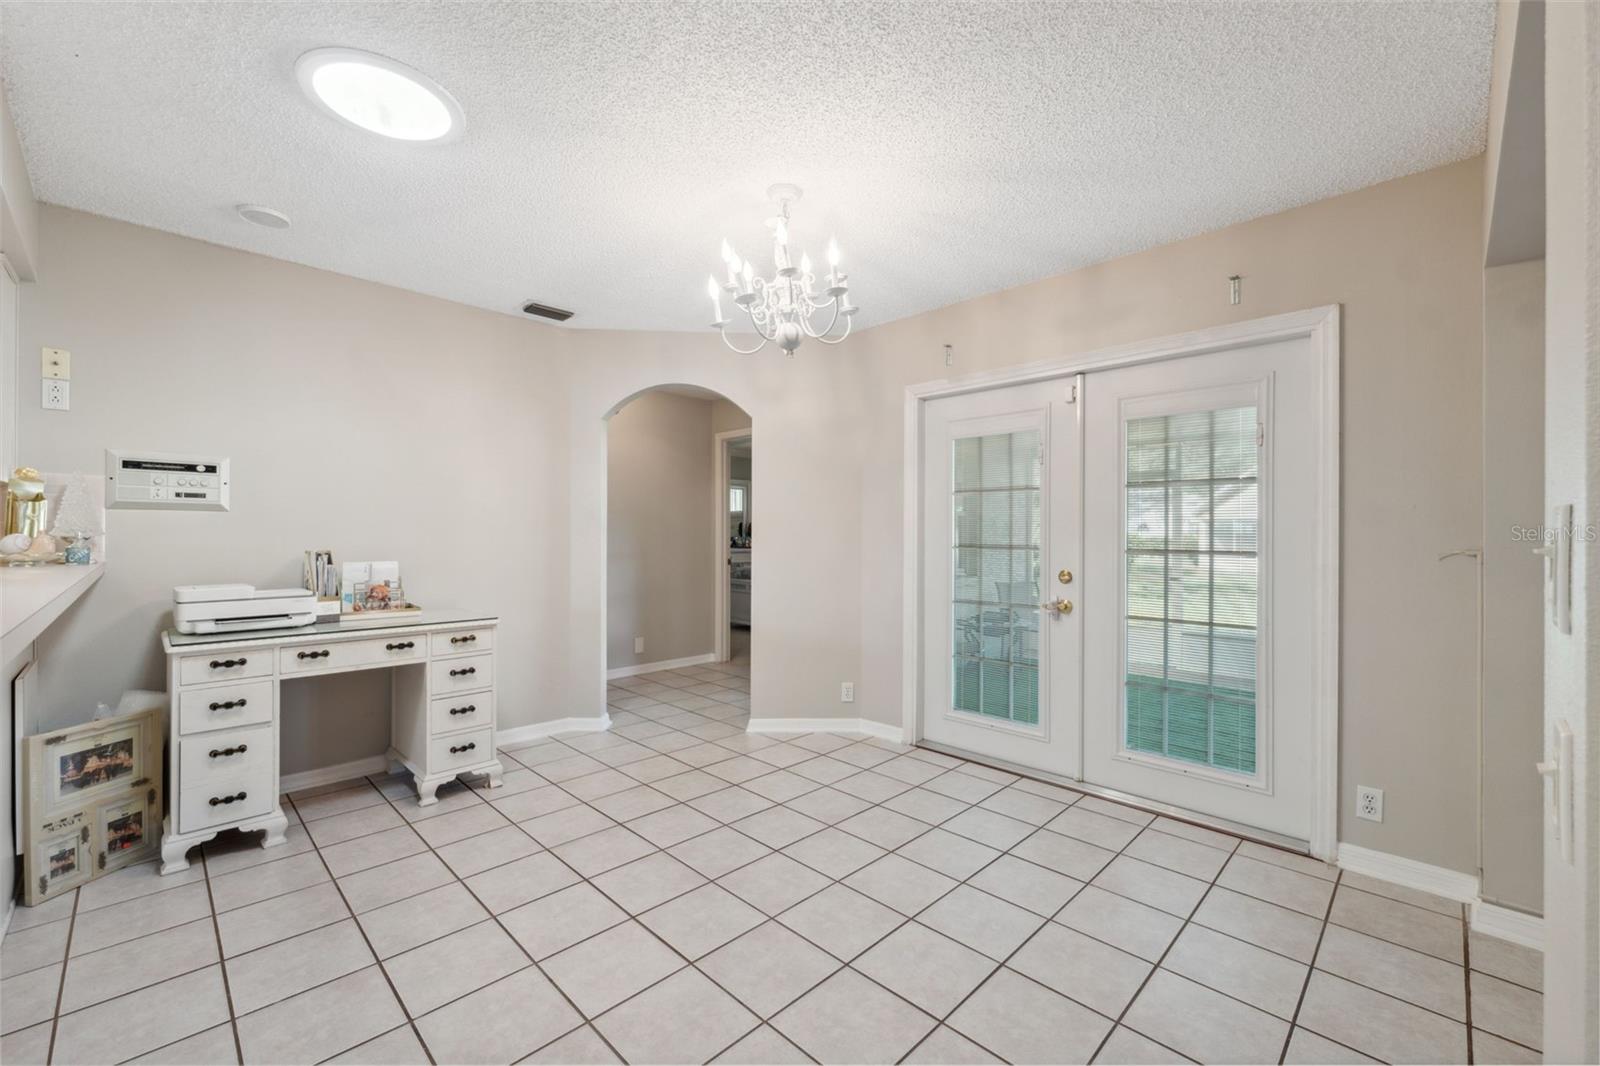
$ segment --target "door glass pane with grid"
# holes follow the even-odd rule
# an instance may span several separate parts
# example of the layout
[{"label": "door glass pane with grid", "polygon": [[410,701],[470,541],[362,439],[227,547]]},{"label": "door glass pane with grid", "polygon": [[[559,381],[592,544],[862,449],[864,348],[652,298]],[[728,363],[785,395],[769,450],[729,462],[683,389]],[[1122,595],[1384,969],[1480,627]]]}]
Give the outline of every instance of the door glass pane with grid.
[{"label": "door glass pane with grid", "polygon": [[1078,711],[1081,696],[1078,622],[1067,602],[1077,590],[1060,577],[1075,563],[1079,541],[1079,429],[1071,382],[1054,381],[1006,387],[930,401],[925,408],[922,482],[923,736],[934,743],[1071,776],[1080,773]]},{"label": "door glass pane with grid", "polygon": [[1125,424],[1125,675],[1123,742],[1126,750],[1253,776],[1256,771],[1256,724],[1259,502],[1256,409],[1253,405],[1132,418]]},{"label": "door glass pane with grid", "polygon": [[959,437],[950,443],[951,586],[952,591],[951,692],[954,709],[1026,726],[1039,725],[1038,640],[1040,583],[1042,434],[1037,427],[1011,432]]}]

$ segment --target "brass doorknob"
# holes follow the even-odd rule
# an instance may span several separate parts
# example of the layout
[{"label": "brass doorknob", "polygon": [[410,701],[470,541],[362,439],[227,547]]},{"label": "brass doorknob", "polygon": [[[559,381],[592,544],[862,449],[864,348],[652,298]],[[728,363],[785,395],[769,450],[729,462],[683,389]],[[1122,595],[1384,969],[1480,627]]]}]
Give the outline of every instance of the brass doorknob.
[{"label": "brass doorknob", "polygon": [[1071,613],[1073,606],[1071,600],[1061,599],[1058,599],[1041,604],[1046,609],[1051,609],[1062,615]]},{"label": "brass doorknob", "polygon": [[1067,569],[1063,569],[1058,572],[1058,579],[1061,584],[1070,584],[1073,579],[1073,575],[1071,571]]}]

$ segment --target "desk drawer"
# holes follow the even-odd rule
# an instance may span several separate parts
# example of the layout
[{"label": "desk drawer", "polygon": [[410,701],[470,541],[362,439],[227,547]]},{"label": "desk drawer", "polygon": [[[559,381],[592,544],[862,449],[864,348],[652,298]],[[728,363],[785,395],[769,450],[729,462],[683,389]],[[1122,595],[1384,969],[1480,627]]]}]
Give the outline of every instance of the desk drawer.
[{"label": "desk drawer", "polygon": [[270,762],[265,762],[242,773],[223,775],[198,787],[182,789],[178,803],[178,821],[180,832],[187,833],[226,825],[268,813],[273,807],[273,768]]},{"label": "desk drawer", "polygon": [[473,629],[431,634],[431,654],[436,657],[465,654],[488,651],[494,647],[494,628]]},{"label": "desk drawer", "polygon": [[426,637],[417,634],[397,635],[385,637],[330,641],[323,643],[309,643],[282,648],[279,652],[279,668],[284,675],[349,669],[381,665],[391,662],[419,661],[426,658],[427,648]]},{"label": "desk drawer", "polygon": [[493,655],[475,655],[430,662],[430,695],[436,696],[456,692],[466,692],[493,687]]},{"label": "desk drawer", "polygon": [[494,691],[484,691],[475,693],[434,698],[430,702],[430,733],[435,736],[475,727],[492,726],[494,721]]},{"label": "desk drawer", "polygon": [[183,735],[269,722],[273,715],[274,682],[270,679],[239,684],[179,690],[178,732]]},{"label": "desk drawer", "polygon": [[492,729],[482,729],[475,731],[434,738],[430,742],[429,774],[435,774],[459,767],[465,767],[485,762],[494,758]]},{"label": "desk drawer", "polygon": [[270,768],[273,757],[272,730],[270,726],[263,725],[244,729],[187,737],[179,741],[180,772],[178,778],[180,791],[212,787],[223,789],[233,780],[253,777],[263,765]]},{"label": "desk drawer", "polygon": [[269,648],[254,649],[186,656],[179,660],[179,682],[183,685],[236,680],[272,675],[273,670],[273,651]]}]

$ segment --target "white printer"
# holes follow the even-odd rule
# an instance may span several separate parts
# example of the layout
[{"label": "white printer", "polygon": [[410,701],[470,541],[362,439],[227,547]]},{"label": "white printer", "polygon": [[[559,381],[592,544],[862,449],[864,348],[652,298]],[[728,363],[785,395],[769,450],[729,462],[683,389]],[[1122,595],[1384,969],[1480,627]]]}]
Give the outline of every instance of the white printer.
[{"label": "white printer", "polygon": [[307,589],[259,589],[242,584],[180,586],[174,587],[174,617],[177,630],[185,634],[205,634],[287,628],[309,625],[316,621],[316,595]]}]

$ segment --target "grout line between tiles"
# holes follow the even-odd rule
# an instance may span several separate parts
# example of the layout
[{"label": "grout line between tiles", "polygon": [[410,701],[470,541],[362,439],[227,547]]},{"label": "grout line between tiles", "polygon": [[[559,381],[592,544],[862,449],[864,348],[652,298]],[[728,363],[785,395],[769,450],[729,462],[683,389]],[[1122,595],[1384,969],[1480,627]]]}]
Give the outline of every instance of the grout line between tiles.
[{"label": "grout line between tiles", "polygon": [[206,887],[212,926],[217,946],[217,961],[223,986],[228,1013],[228,1021],[238,1063],[243,1063],[242,1042],[238,1032],[237,1017],[231,993],[231,986],[220,930],[219,917],[212,892],[210,873],[203,846],[199,858]]},{"label": "grout line between tiles", "polygon": [[67,972],[70,965],[72,940],[82,892],[81,886],[74,890],[72,911],[68,919],[69,923],[61,963],[62,969],[57,990],[56,1004],[51,1019],[51,1030],[46,1059],[47,1063],[52,1062],[59,1030],[59,1025]]},{"label": "grout line between tiles", "polygon": [[[455,878],[456,882],[462,886],[479,906],[483,908],[489,915],[488,920],[493,921],[500,930],[517,948],[527,958],[529,965],[537,971],[551,987],[556,990],[573,1010],[576,1015],[581,1018],[587,1020],[587,1015],[580,1009],[577,1006],[568,995],[565,990],[560,987],[558,983],[554,981],[539,963],[521,942],[506,929],[498,914],[493,913],[490,908],[484,905],[475,892],[473,892],[470,886],[466,884],[465,879],[460,877],[455,872],[438,854],[437,850],[432,843],[425,838],[422,838],[420,833],[417,835],[422,839],[424,844],[434,856],[451,874]],[[485,985],[466,993],[461,997],[456,998],[461,999],[468,995],[474,994],[484,988],[489,987],[518,973],[522,972],[526,967],[518,969],[511,974],[505,975]],[[596,1029],[597,1034],[609,1050],[618,1057],[619,1061],[625,1061],[615,1047],[605,1038],[603,1033]],[[431,1061],[436,1062],[432,1054],[431,1049],[428,1049],[425,1041],[422,1041],[422,1037],[419,1029],[413,1019],[412,1023],[414,1031],[415,1030],[419,1040],[423,1042],[424,1049],[428,1054]],[[402,1009],[406,1013],[407,1019],[411,1018],[410,1012],[399,995],[397,990],[394,990],[391,981],[391,989],[394,993],[397,1001],[399,1002]],[[385,800],[398,812],[398,807],[394,802],[393,798],[385,795]],[[555,859],[564,865],[568,865],[562,861],[560,856],[555,856],[553,852],[550,852]],[[581,877],[582,875],[573,870],[574,874]],[[437,1010],[446,1004],[443,1004],[438,1007],[432,1009]],[[534,843],[539,843],[536,839]],[[572,869],[569,865],[567,869]],[[387,970],[385,974],[387,979]],[[529,1052],[530,1055],[535,1052]],[[533,839],[530,834],[530,839]],[[455,841],[450,842],[455,844]],[[373,955],[376,955],[375,950]],[[450,1002],[455,1002],[455,999]],[[427,1013],[432,1013],[432,1010]],[[470,786],[465,786],[469,788]],[[515,823],[510,823],[514,825]],[[449,934],[444,934],[448,936]]]},{"label": "grout line between tiles", "polygon": [[[1126,1015],[1133,1005],[1139,998],[1153,976],[1162,969],[1162,965],[1174,946],[1175,946],[1211,891],[1217,887],[1217,882],[1223,871],[1228,867],[1226,862],[1212,878],[1206,890],[1195,903],[1181,925],[1159,957],[1147,973],[1134,993],[1123,1006],[1121,1010],[1113,1021],[1113,1025],[1101,1040],[1090,1057],[1091,1062],[1098,1057],[1107,1042],[1118,1026],[1123,1026]],[[1229,855],[1229,863],[1237,853],[1239,844],[1235,844],[1233,851]]]},{"label": "grout line between tiles", "polygon": [[1470,927],[1467,916],[1466,907],[1461,907],[1460,914],[1463,958],[1462,967],[1464,987],[1464,998],[1465,1032],[1467,1053],[1466,1060],[1469,1066],[1474,1063],[1474,1045],[1472,1011],[1472,994],[1470,942]]},{"label": "grout line between tiles", "polygon": [[1329,897],[1319,929],[1317,941],[1314,946],[1297,1001],[1290,1019],[1290,1027],[1286,1033],[1282,1050],[1278,1061],[1281,1065],[1286,1061],[1288,1050],[1298,1023],[1299,1014],[1302,1008],[1312,975],[1317,970],[1316,963],[1328,925],[1334,901],[1337,896],[1339,882],[1342,877],[1342,870],[1334,882],[1334,888]]},{"label": "grout line between tiles", "polygon": [[[367,932],[365,928],[357,918],[353,908],[351,906],[341,886],[339,886],[337,879],[333,877],[332,871],[322,853],[321,847],[308,832],[308,836],[312,840],[313,852],[317,855],[329,877],[333,880],[334,886],[346,908],[349,914],[349,918],[354,924],[357,931],[361,936],[369,952],[373,958],[389,989],[407,1022],[410,1024],[414,1034],[418,1040],[428,1058],[430,1063],[435,1063],[437,1062],[427,1044],[420,1031],[416,1025],[409,1009],[399,994],[387,970],[383,965],[383,961],[378,955],[372,944]],[[367,1040],[363,1040],[350,1048],[344,1049],[347,1051],[359,1046]],[[351,974],[343,974],[331,980],[338,980]],[[299,815],[298,807],[294,807],[297,818]],[[283,1002],[284,1000],[293,997],[289,996],[275,1002]],[[294,802],[291,796],[290,802],[292,806]],[[360,973],[359,969],[351,973]],[[342,1052],[335,1052],[335,1055],[344,1053]],[[263,1009],[270,1004],[263,1007],[257,1009]],[[294,993],[297,995],[301,993]]]}]

